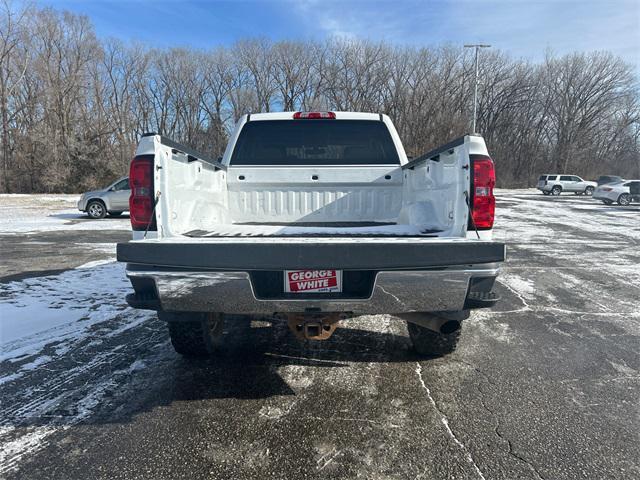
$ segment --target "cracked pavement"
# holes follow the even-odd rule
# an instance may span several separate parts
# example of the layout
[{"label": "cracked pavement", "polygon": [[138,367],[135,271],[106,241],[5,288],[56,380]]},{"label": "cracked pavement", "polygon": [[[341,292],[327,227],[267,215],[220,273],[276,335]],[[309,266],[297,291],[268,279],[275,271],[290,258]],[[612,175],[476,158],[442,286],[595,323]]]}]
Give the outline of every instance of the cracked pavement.
[{"label": "cracked pavement", "polygon": [[[126,232],[63,232],[2,236],[2,256],[9,258],[0,289],[0,302],[18,302],[42,290],[47,302],[61,309],[71,302],[82,326],[31,346],[20,345],[27,353],[0,361],[0,477],[70,479],[81,478],[183,478],[544,479],[640,479],[640,355],[640,207],[607,207],[587,198],[574,196],[544,197],[531,191],[510,190],[499,192],[496,237],[508,242],[508,258],[496,287],[503,300],[492,310],[475,311],[466,322],[457,352],[442,358],[420,358],[411,351],[404,324],[386,315],[363,316],[347,322],[325,343],[299,343],[282,323],[236,320],[225,325],[225,345],[218,357],[205,361],[186,361],[171,350],[165,325],[146,312],[135,312],[123,303],[128,287],[117,264],[70,270],[86,261],[110,258],[106,243],[128,238]],[[49,251],[40,262],[38,253],[45,241]],[[101,245],[92,255],[91,242]]]}]

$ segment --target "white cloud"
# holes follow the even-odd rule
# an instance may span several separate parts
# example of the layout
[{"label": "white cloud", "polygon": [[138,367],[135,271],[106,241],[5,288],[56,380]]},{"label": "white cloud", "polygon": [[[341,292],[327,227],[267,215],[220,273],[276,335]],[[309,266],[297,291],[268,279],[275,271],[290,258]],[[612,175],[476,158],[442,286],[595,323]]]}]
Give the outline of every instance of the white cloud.
[{"label": "white cloud", "polygon": [[548,48],[560,54],[572,51],[609,50],[640,67],[640,2],[636,0],[528,0],[382,1],[326,1],[308,0],[292,3],[294,14],[307,31],[316,31],[319,35],[381,39],[396,43],[421,45],[448,42],[456,44],[479,41],[489,43],[518,57],[540,59]]}]

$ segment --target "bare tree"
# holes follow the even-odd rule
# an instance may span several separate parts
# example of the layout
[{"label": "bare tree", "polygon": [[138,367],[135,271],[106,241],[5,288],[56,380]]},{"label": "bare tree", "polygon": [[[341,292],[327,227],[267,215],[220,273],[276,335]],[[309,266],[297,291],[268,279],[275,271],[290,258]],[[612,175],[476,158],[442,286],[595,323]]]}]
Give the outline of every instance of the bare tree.
[{"label": "bare tree", "polygon": [[31,7],[26,7],[18,11],[13,11],[9,3],[5,0],[0,5],[0,114],[2,129],[1,135],[2,145],[1,153],[2,157],[2,187],[4,191],[10,191],[9,174],[12,151],[10,133],[10,124],[15,120],[15,116],[18,112],[15,104],[12,109],[9,104],[25,74],[28,64],[28,56],[16,54],[26,39],[28,20],[33,11]]},{"label": "bare tree", "polygon": [[238,66],[244,70],[244,80],[255,94],[258,108],[260,111],[267,112],[271,111],[274,94],[276,90],[275,75],[275,65],[272,47],[271,43],[264,39],[253,39],[238,42],[233,49],[234,56],[238,59]]}]

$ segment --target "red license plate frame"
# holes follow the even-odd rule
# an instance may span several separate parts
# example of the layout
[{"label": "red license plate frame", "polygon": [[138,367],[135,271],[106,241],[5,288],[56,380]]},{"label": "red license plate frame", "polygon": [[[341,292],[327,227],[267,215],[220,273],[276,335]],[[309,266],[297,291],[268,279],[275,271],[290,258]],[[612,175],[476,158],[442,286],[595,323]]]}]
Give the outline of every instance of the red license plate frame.
[{"label": "red license plate frame", "polygon": [[310,293],[342,293],[342,270],[330,269],[304,269],[302,270],[284,270],[284,291],[287,293],[299,294]]}]

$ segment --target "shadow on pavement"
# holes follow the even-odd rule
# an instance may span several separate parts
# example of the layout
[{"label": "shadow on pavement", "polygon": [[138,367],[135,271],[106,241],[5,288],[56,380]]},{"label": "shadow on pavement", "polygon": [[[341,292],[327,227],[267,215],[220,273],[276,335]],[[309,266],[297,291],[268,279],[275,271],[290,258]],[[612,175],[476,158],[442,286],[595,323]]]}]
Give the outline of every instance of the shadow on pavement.
[{"label": "shadow on pavement", "polygon": [[234,320],[225,326],[225,340],[220,351],[211,358],[201,359],[182,358],[178,355],[172,355],[171,369],[167,371],[165,387],[169,387],[181,399],[210,398],[262,398],[274,395],[290,395],[294,393],[276,372],[279,367],[291,365],[324,368],[348,368],[350,363],[357,362],[376,363],[403,362],[415,360],[415,355],[411,352],[408,338],[399,335],[349,328],[338,328],[329,340],[322,342],[299,342],[284,323],[276,322],[272,326],[250,327],[248,320]]},{"label": "shadow on pavement", "polygon": [[[20,382],[8,388],[4,411],[8,413],[24,404],[46,402],[52,397],[56,399],[51,408],[34,415],[6,415],[3,426],[85,425],[129,422],[134,416],[175,403],[219,399],[264,399],[275,396],[291,396],[297,394],[279,373],[279,367],[296,366],[323,368],[352,368],[354,362],[378,363],[409,362],[419,359],[411,350],[408,338],[402,335],[351,328],[339,328],[329,340],[322,342],[299,342],[284,323],[277,321],[272,325],[263,320],[252,324],[250,320],[241,318],[226,323],[223,347],[214,357],[202,359],[184,358],[174,352],[168,340],[166,325],[158,320],[149,320],[115,338],[108,335],[96,344],[102,332],[96,329],[93,336],[47,365],[47,371],[35,371],[24,380],[30,388],[38,388],[42,393],[41,398],[26,398]],[[93,403],[90,414],[77,417],[88,397]],[[140,368],[130,369],[138,360],[144,364]]]}]

